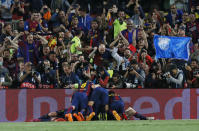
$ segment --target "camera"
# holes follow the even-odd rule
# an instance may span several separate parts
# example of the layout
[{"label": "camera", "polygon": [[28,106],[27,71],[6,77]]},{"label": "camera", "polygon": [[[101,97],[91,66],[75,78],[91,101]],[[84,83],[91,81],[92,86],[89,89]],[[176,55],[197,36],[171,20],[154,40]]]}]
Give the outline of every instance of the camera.
[{"label": "camera", "polygon": [[134,70],[135,69],[131,66],[130,65],[128,71],[130,72]]},{"label": "camera", "polygon": [[168,76],[169,74],[170,76],[170,72],[167,72],[162,75],[164,77],[162,78],[167,78]]},{"label": "camera", "polygon": [[124,88],[135,88],[138,87],[134,84],[130,83],[124,83]]}]

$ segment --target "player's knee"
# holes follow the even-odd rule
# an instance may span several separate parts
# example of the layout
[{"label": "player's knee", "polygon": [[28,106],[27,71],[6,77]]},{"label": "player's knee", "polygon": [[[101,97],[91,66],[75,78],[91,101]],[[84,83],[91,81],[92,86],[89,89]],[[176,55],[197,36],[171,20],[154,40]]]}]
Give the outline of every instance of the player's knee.
[{"label": "player's knee", "polygon": [[133,108],[129,107],[129,108],[125,110],[125,115],[126,113],[127,117],[131,117],[135,115],[136,113],[136,112]]}]

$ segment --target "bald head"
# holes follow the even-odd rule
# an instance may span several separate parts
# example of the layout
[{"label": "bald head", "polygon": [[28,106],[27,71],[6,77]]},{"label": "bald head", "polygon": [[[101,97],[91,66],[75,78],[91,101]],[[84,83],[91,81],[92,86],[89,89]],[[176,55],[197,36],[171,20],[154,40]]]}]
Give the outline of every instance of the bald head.
[{"label": "bald head", "polygon": [[98,50],[100,54],[103,54],[104,53],[106,48],[104,44],[100,44]]},{"label": "bald head", "polygon": [[129,26],[133,26],[134,25],[132,20],[129,19],[127,22],[127,28]]}]

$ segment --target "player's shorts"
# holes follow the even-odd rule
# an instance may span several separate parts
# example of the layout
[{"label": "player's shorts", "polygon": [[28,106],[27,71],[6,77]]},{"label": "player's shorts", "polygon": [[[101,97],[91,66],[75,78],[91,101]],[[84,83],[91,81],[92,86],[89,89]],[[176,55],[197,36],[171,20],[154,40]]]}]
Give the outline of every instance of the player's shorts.
[{"label": "player's shorts", "polygon": [[91,99],[90,100],[95,102],[96,104],[99,103],[102,105],[108,105],[109,99],[108,92],[105,88],[99,87],[98,87],[95,89],[94,90],[91,95]]},{"label": "player's shorts", "polygon": [[116,112],[120,114],[121,112],[121,114],[124,113],[124,102],[122,101],[113,101],[110,105],[110,109],[112,110],[116,110]]},{"label": "player's shorts", "polygon": [[88,102],[88,98],[86,94],[87,93],[81,92],[77,92],[73,94],[72,101],[72,106],[75,106],[76,109],[74,110],[79,111],[83,109],[86,109],[87,107]]}]

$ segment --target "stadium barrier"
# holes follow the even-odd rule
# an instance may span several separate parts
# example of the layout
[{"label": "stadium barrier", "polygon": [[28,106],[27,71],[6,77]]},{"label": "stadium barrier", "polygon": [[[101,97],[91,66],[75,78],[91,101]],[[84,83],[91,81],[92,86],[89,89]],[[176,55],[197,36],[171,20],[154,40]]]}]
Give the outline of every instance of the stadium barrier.
[{"label": "stadium barrier", "polygon": [[[155,116],[156,119],[199,119],[199,89],[116,89],[115,91],[120,94],[125,102],[126,107],[131,106],[140,113],[149,116]],[[69,107],[70,105],[71,97],[74,92],[70,89],[9,89],[5,90],[0,90],[0,122],[20,122],[29,121],[42,115],[50,112]]]}]

